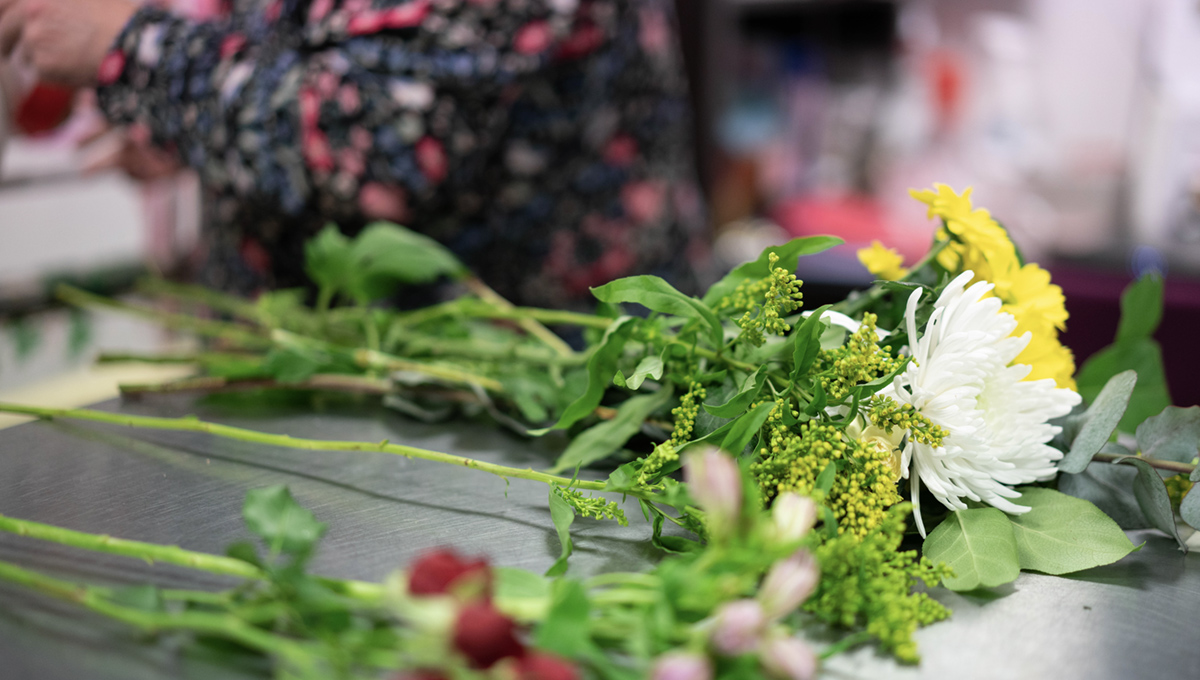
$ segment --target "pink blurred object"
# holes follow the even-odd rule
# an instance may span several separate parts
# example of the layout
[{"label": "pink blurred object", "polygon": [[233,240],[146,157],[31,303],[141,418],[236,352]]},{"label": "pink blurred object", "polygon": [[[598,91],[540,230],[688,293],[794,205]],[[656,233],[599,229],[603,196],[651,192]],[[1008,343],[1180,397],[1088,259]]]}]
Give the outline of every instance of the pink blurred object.
[{"label": "pink blurred object", "polygon": [[840,237],[848,243],[841,248],[854,250],[869,246],[875,239],[897,250],[905,257],[905,262],[915,262],[927,252],[935,226],[931,221],[925,238],[898,238],[886,212],[878,201],[866,195],[846,193],[825,193],[805,196],[781,201],[772,212],[771,218],[793,237],[800,237],[826,234]]}]

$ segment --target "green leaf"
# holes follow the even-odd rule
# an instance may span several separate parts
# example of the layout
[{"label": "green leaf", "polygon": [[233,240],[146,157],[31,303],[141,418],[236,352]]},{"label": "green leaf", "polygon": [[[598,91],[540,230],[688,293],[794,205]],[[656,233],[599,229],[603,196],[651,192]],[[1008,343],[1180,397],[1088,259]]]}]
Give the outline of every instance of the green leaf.
[{"label": "green leaf", "polygon": [[599,423],[576,436],[555,463],[551,471],[556,474],[566,470],[590,464],[606,457],[619,449],[631,437],[638,432],[646,419],[654,412],[666,404],[671,397],[672,391],[668,385],[653,393],[632,397],[621,404],[614,418]]},{"label": "green leaf", "polygon": [[[1194,529],[1200,530],[1200,491],[1191,491],[1183,499],[1180,506],[1180,514],[1184,521]],[[1200,470],[1199,466],[1196,470]]]},{"label": "green leaf", "polygon": [[1147,462],[1134,456],[1119,459],[1116,463],[1135,466],[1138,472],[1133,484],[1133,493],[1141,510],[1152,526],[1175,539],[1181,550],[1186,553],[1187,549],[1186,543],[1179,536],[1169,495],[1161,477]]},{"label": "green leaf", "polygon": [[536,647],[570,658],[589,654],[596,648],[591,640],[590,621],[590,604],[585,589],[578,581],[564,579],[552,583],[552,603],[545,621],[537,629],[534,637]]},{"label": "green leaf", "polygon": [[791,379],[793,383],[808,373],[820,350],[820,338],[828,324],[819,317],[832,305],[825,305],[816,310],[792,333],[793,351],[793,367],[791,373]]},{"label": "green leaf", "polygon": [[962,591],[985,587],[994,587],[1015,580],[1020,573],[1020,563],[1012,525],[1004,513],[994,508],[979,508],[955,511],[930,533],[923,544],[923,555],[935,563],[943,562],[954,571],[954,575],[943,580],[944,585],[951,590]]},{"label": "green leaf", "polygon": [[165,612],[165,604],[159,589],[150,585],[138,585],[118,588],[112,594],[111,599],[114,603],[137,610],[151,612]]},{"label": "green leaf", "polygon": [[281,383],[296,383],[305,381],[320,371],[326,363],[316,353],[300,351],[294,348],[274,348],[267,355],[262,364],[262,369]]},{"label": "green leaf", "polygon": [[1200,445],[1200,406],[1193,406],[1186,408],[1170,406],[1157,415],[1147,419],[1137,427],[1136,436],[1139,450],[1145,456],[1157,459],[1186,463],[1191,463],[1197,456]]},{"label": "green leaf", "polygon": [[690,318],[700,318],[707,324],[709,340],[715,349],[722,346],[724,331],[720,321],[713,311],[703,302],[680,292],[658,276],[642,275],[619,279],[599,287],[591,289],[594,296],[601,301],[612,304],[628,302],[640,304],[655,312]]},{"label": "green leaf", "polygon": [[814,484],[814,488],[821,490],[824,494],[828,495],[832,489],[838,469],[835,462],[831,461],[818,475]]},{"label": "green leaf", "polygon": [[1125,371],[1111,378],[1085,414],[1082,428],[1072,444],[1070,450],[1058,464],[1058,470],[1074,474],[1084,471],[1092,459],[1109,440],[1125,412],[1137,381],[1137,373],[1133,371]]},{"label": "green leaf", "polygon": [[766,421],[776,402],[771,401],[762,403],[742,416],[724,425],[705,436],[687,443],[680,447],[680,452],[694,445],[705,443],[716,446],[735,455],[740,455]]},{"label": "green leaf", "polygon": [[563,498],[561,488],[557,486],[552,486],[549,495],[549,507],[553,523],[562,546],[561,555],[544,574],[549,577],[559,576],[565,573],[568,567],[568,559],[573,552],[573,544],[570,534],[570,528],[575,518],[575,509]]},{"label": "green leaf", "polygon": [[[1133,494],[1132,488],[1137,472],[1134,468],[1103,463],[1093,463],[1080,474],[1063,474],[1058,477],[1058,490],[1071,496],[1090,501],[1111,518],[1124,530],[1133,530],[1149,528],[1150,524],[1141,511]],[[1131,454],[1128,450],[1110,443],[1101,452],[1123,455]]]},{"label": "green leaf", "polygon": [[352,244],[351,253],[355,267],[355,274],[346,292],[362,304],[391,295],[399,283],[415,284],[432,282],[443,276],[460,278],[468,273],[466,267],[447,249],[435,240],[386,221],[369,224]]},{"label": "green leaf", "polygon": [[314,515],[295,501],[286,487],[280,485],[248,491],[243,509],[243,516],[248,528],[262,539],[272,552],[301,556],[309,555],[326,529],[326,525],[317,521]]},{"label": "green leaf", "polygon": [[494,598],[498,608],[522,621],[544,620],[550,604],[551,582],[543,576],[526,570],[499,566],[493,566],[492,570],[494,589]]},{"label": "green leaf", "polygon": [[769,256],[773,253],[778,256],[778,265],[790,271],[794,271],[798,257],[819,253],[845,242],[841,239],[829,236],[816,236],[794,239],[785,244],[766,248],[756,260],[739,265],[710,288],[702,298],[707,305],[715,305],[717,301],[733,293],[739,284],[745,281],[758,281],[770,275]]},{"label": "green leaf", "polygon": [[307,274],[320,289],[336,292],[345,290],[354,274],[354,262],[349,239],[344,236],[336,226],[331,223],[305,244],[305,270]]},{"label": "green leaf", "polygon": [[1023,495],[1013,502],[1032,508],[1027,513],[1010,517],[1022,569],[1033,570],[1055,575],[1070,573],[1115,562],[1134,550],[1134,546],[1115,522],[1090,502],[1045,488],[1025,487],[1018,489]]},{"label": "green leaf", "polygon": [[552,427],[529,431],[531,436],[540,436],[552,430],[565,429],[594,412],[599,405],[612,376],[625,345],[634,329],[642,321],[633,317],[623,317],[608,327],[604,336],[593,352],[587,363],[588,382],[586,391],[566,408],[559,419]]},{"label": "green leaf", "polygon": [[662,377],[664,366],[664,362],[661,355],[652,355],[644,358],[640,361],[632,375],[625,379],[625,387],[634,390],[638,390],[641,386],[647,377],[657,381]]},{"label": "green leaf", "polygon": [[732,418],[744,412],[759,395],[766,381],[768,365],[762,365],[755,373],[748,378],[742,390],[723,404],[715,405],[703,404],[704,410],[714,416],[722,418]]},{"label": "green leaf", "polygon": [[1121,297],[1121,316],[1115,344],[1127,344],[1138,340],[1151,338],[1157,329],[1162,318],[1163,306],[1163,293],[1164,283],[1162,277],[1153,271],[1141,277],[1126,288]]}]

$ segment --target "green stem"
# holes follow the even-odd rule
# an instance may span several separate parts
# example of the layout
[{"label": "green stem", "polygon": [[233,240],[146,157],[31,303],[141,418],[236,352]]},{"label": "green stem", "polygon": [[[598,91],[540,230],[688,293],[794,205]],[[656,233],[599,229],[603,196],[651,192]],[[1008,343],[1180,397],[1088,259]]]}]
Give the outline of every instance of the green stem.
[{"label": "green stem", "polygon": [[572,366],[584,364],[590,355],[589,353],[576,353],[569,356],[564,356],[525,344],[501,344],[481,343],[476,341],[434,337],[421,337],[406,340],[403,344],[404,354],[411,355],[446,356],[488,360],[517,360],[529,363],[552,366]]},{"label": "green stem", "polygon": [[226,361],[249,360],[261,359],[261,355],[238,352],[201,352],[170,354],[148,354],[121,352],[102,352],[96,359],[97,363],[121,363],[130,362],[156,364],[205,364]]},{"label": "green stem", "polygon": [[827,659],[844,652],[856,646],[870,641],[874,636],[864,631],[849,635],[823,649],[818,656],[822,660]]},{"label": "green stem", "polygon": [[503,385],[497,380],[451,367],[428,364],[409,360],[368,349],[353,350],[353,358],[356,365],[370,370],[391,371],[408,371],[427,375],[457,384],[478,385],[491,392],[501,393],[505,391]]},{"label": "green stem", "polygon": [[[887,291],[883,286],[876,284],[857,298],[847,299],[834,305],[830,308],[852,317],[871,306]],[[935,244],[919,262],[910,269],[908,274],[898,280],[902,282],[908,282],[922,269],[932,263],[944,248],[948,245],[950,241],[942,241]]]},{"label": "green stem", "polygon": [[[538,320],[530,318],[517,319],[518,325],[532,336],[540,340],[559,356],[565,358],[572,358],[575,354],[571,347],[561,338],[544,326]],[[465,285],[482,300],[501,310],[514,310],[514,305],[490,288],[479,277],[471,276],[465,280]]]},{"label": "green stem", "polygon": [[158,384],[123,384],[119,386],[122,395],[133,396],[147,394],[158,394],[188,392],[210,392],[263,389],[306,390],[331,391],[357,394],[384,395],[392,391],[391,383],[387,380],[347,374],[317,374],[306,380],[298,382],[284,383],[268,378],[233,379],[211,376],[189,378]]},{"label": "green stem", "polygon": [[257,650],[292,662],[311,663],[312,659],[305,645],[258,629],[231,615],[190,610],[179,612],[158,612],[131,608],[111,602],[105,595],[103,589],[96,589],[43,575],[0,560],[0,578],[38,591],[65,601],[72,602],[98,613],[150,632],[165,630],[185,630],[213,635],[235,641]]},{"label": "green stem", "polygon": [[226,313],[254,323],[260,323],[260,316],[257,308],[254,304],[240,298],[222,293],[199,286],[177,283],[158,278],[145,278],[139,280],[136,287],[138,291],[151,295],[162,297],[169,297],[199,303],[215,311]]},{"label": "green stem", "polygon": [[1152,467],[1182,474],[1190,474],[1195,470],[1196,466],[1192,464],[1165,460],[1143,456],[1136,456],[1102,453],[1096,453],[1091,461],[1096,462],[1103,462],[1114,463],[1122,459],[1131,458],[1144,461]]},{"label": "green stem", "polygon": [[271,343],[269,339],[240,325],[196,318],[188,315],[165,312],[92,294],[80,289],[61,283],[56,290],[57,297],[68,304],[83,308],[93,308],[100,307],[113,309],[158,322],[169,328],[194,332],[202,335],[230,341],[248,347],[269,347]]},{"label": "green stem", "polygon": [[[0,403],[0,412],[14,413],[48,419],[61,418],[100,422],[122,426],[149,429],[202,432],[233,440],[298,449],[325,451],[362,451],[386,453],[484,471],[505,478],[516,478],[584,490],[603,491],[607,483],[599,481],[582,481],[536,471],[530,468],[523,469],[505,466],[420,448],[390,443],[386,440],[381,443],[301,439],[201,421],[193,417],[177,418],[166,418],[109,413],[84,409],[55,409]],[[637,491],[624,492],[639,497],[646,497]]]}]

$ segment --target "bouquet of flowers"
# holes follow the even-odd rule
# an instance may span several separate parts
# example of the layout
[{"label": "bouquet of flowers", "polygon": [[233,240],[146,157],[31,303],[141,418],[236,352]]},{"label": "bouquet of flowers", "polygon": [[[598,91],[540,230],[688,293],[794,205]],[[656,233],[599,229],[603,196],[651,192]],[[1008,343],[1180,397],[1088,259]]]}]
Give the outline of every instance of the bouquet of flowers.
[{"label": "bouquet of flowers", "polygon": [[[394,225],[375,224],[351,241],[331,227],[308,244],[307,268],[319,291],[311,308],[303,291],[275,291],[251,301],[161,281],[146,282],[143,292],[185,306],[182,314],[62,289],[67,302],[140,314],[211,339],[197,354],[137,358],[195,364],[197,376],[165,385],[124,387],[130,393],[259,389],[344,391],[370,395],[425,421],[476,415],[530,437],[566,430],[571,442],[544,470],[518,469],[400,444],[300,439],[200,421],[3,405],[0,411],[180,430],[301,449],[385,452],[543,484],[563,553],[544,576],[491,565],[484,559],[436,549],[384,584],[328,579],[305,570],[325,527],[281,487],[252,491],[242,514],[258,543],[237,544],[223,557],[87,534],[2,516],[0,529],[60,543],[240,577],[246,582],[225,592],[116,589],[68,583],[1,561],[0,576],[151,631],[178,631],[199,644],[217,637],[273,660],[278,677],[533,678],[812,678],[822,659],[872,641],[902,664],[920,662],[912,633],[951,614],[916,584],[964,591],[1012,582],[1023,569],[1062,575],[1117,561],[1136,548],[1121,529],[1153,527],[1181,541],[1180,522],[1200,529],[1200,496],[1187,493],[1197,478],[1200,407],[1170,407],[1153,330],[1161,313],[1162,282],[1153,275],[1133,283],[1122,300],[1124,318],[1115,342],[1076,373],[1072,353],[1058,341],[1067,319],[1062,292],[1039,265],[1025,262],[1001,225],[962,194],[940,185],[914,194],[942,224],[926,257],[906,268],[898,255],[877,244],[858,255],[878,281],[837,304],[805,310],[796,262],[841,243],[831,236],[796,239],[734,269],[697,299],[652,276],[629,277],[595,288],[596,314],[515,307],[491,291],[436,242]],[[628,523],[617,497],[634,498],[663,557],[651,572],[571,577],[571,526],[578,517]],[[377,305],[399,287],[448,277],[458,282],[463,294],[433,307],[400,312]],[[577,351],[550,328],[579,328],[587,347]]]}]

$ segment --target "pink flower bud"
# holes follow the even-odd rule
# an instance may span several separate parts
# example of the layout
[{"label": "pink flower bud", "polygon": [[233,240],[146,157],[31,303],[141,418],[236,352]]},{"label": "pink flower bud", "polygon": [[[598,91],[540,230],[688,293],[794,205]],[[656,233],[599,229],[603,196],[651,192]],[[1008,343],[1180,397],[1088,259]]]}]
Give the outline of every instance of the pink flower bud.
[{"label": "pink flower bud", "polygon": [[650,676],[650,680],[712,680],[713,674],[711,664],[707,658],[693,653],[677,652],[670,652],[659,657],[652,668]]},{"label": "pink flower bud", "polygon": [[719,538],[730,534],[736,525],[740,513],[742,498],[742,485],[740,471],[732,457],[715,448],[708,448],[702,451],[688,455],[684,467],[684,477],[688,487],[688,493],[706,513],[706,521],[710,533]]},{"label": "pink flower bud", "polygon": [[732,656],[750,653],[759,646],[767,621],[761,605],[756,600],[744,599],[727,603],[721,606],[716,613],[715,624],[711,640],[715,649],[725,655]]},{"label": "pink flower bud", "polygon": [[815,523],[817,515],[816,505],[811,498],[791,492],[785,492],[776,498],[772,507],[772,518],[776,539],[783,543],[790,543],[800,540],[811,530]]},{"label": "pink flower bud", "polygon": [[760,659],[764,669],[769,675],[780,680],[810,680],[816,676],[818,660],[810,646],[801,639],[794,637],[778,637],[768,642],[761,651]]},{"label": "pink flower bud", "polygon": [[814,590],[819,578],[819,569],[811,554],[807,550],[801,549],[788,558],[776,562],[769,571],[761,586],[758,597],[768,618],[774,620],[789,614],[804,602]]}]

